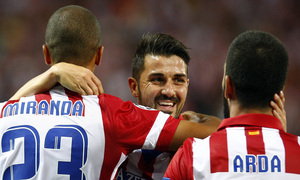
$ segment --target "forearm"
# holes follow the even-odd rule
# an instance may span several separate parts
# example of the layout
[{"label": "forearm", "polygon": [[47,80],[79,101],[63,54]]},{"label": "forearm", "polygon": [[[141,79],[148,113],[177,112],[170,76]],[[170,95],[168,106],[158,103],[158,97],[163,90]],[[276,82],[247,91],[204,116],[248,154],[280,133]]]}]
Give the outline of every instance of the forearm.
[{"label": "forearm", "polygon": [[52,87],[57,83],[57,76],[54,72],[54,68],[51,68],[39,75],[29,81],[18,90],[10,99],[11,100],[17,100],[21,98],[22,97],[29,96],[43,92],[50,89]]},{"label": "forearm", "polygon": [[204,114],[198,113],[191,111],[185,111],[185,112],[181,114],[184,119],[190,121],[203,124],[204,126],[213,128],[214,132],[217,129],[220,124],[222,120],[219,118],[218,117]]},{"label": "forearm", "polygon": [[61,85],[74,92],[78,93],[82,95],[98,95],[104,93],[104,91],[100,80],[94,75],[92,71],[84,67],[79,66],[72,64],[62,62],[54,65],[49,69],[45,72],[29,81],[24,86],[20,88],[14,96],[9,99],[12,100],[17,100],[22,97],[29,96],[40,93],[44,92],[52,88],[56,83],[60,83]]},{"label": "forearm", "polygon": [[213,124],[202,123],[198,123],[185,120],[181,120],[176,130],[171,143],[169,150],[174,151],[176,151],[183,143],[186,139],[190,137],[194,137],[198,138],[203,139],[207,137],[217,130],[219,125],[217,122],[217,124],[213,123]]}]

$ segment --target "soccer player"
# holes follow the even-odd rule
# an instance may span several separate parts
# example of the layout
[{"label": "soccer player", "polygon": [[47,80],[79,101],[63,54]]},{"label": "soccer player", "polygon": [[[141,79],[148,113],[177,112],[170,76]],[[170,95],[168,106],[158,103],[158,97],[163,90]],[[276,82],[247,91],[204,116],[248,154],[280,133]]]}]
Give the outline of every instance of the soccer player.
[{"label": "soccer player", "polygon": [[[54,87],[50,91],[13,101],[8,101],[0,104],[0,138],[1,142],[0,163],[0,175],[2,179],[113,179],[119,166],[130,152],[136,149],[153,149],[161,151],[176,151],[187,137],[202,137],[202,133],[198,133],[202,126],[197,123],[175,119],[171,116],[162,112],[135,105],[130,102],[124,102],[119,98],[106,94],[102,94],[98,96],[82,96],[59,85]],[[43,49],[46,63],[53,66],[58,63],[63,62],[71,63],[85,67],[92,71],[100,63],[103,51],[101,44],[100,26],[96,17],[88,10],[79,6],[72,5],[58,9],[50,18],[46,29],[45,42]],[[215,130],[214,126],[211,131]]]},{"label": "soccer player", "polygon": [[231,44],[229,49],[224,67],[223,92],[225,99],[224,113],[227,118],[223,120],[217,132],[203,140],[196,138],[189,138],[177,152],[173,158],[165,174],[165,179],[247,179],[300,179],[300,150],[299,141],[300,137],[286,133],[282,124],[278,119],[272,116],[272,109],[269,104],[271,98],[275,100],[281,97],[276,94],[273,98],[274,93],[279,93],[282,98],[282,91],[284,87],[286,79],[288,67],[288,56],[286,50],[281,42],[271,34],[259,31],[248,31],[239,35]]},{"label": "soccer player", "polygon": [[[161,150],[175,150],[187,136],[199,136],[198,124],[184,121],[179,121],[157,111],[137,107],[129,102],[124,102],[117,98],[106,94],[98,96],[80,96],[57,85],[48,92],[14,101],[10,101],[0,104],[1,112],[0,116],[1,120],[0,132],[1,146],[0,161],[1,165],[0,174],[2,179],[13,178],[22,179],[34,177],[36,179],[55,179],[60,178],[81,179],[101,179],[112,179],[119,164],[134,148],[145,148]],[[28,88],[34,93],[41,92],[51,86],[57,81],[63,84],[67,81],[67,87],[83,94],[97,94],[101,93],[100,83],[87,71],[86,82],[78,86],[78,80],[72,76],[64,76],[61,70],[72,72],[76,66],[59,62],[63,61],[70,62],[89,68],[93,72],[94,65],[100,63],[102,52],[102,48],[98,43],[100,39],[99,25],[95,17],[86,9],[76,6],[68,6],[59,10],[50,18],[47,29],[44,50],[46,62],[52,65],[50,69],[23,88],[12,99],[20,97],[22,93],[28,93]],[[49,80],[48,85],[45,80]]]},{"label": "soccer player", "polygon": [[[138,104],[156,109],[171,115],[176,118],[182,120],[183,118],[180,114],[182,111],[187,95],[189,82],[188,75],[188,66],[190,59],[190,57],[184,44],[168,34],[157,33],[159,34],[148,34],[143,36],[137,47],[132,64],[132,76],[127,80],[133,96],[137,99]],[[117,173],[116,180],[137,179],[162,179],[173,153],[169,152],[163,152],[154,150],[140,149],[130,154],[125,162],[122,164]],[[218,127],[221,121],[219,118],[211,116],[203,115],[200,120],[206,119],[204,123],[199,124],[203,127],[198,132],[202,134],[202,139],[211,134],[211,127]]]}]

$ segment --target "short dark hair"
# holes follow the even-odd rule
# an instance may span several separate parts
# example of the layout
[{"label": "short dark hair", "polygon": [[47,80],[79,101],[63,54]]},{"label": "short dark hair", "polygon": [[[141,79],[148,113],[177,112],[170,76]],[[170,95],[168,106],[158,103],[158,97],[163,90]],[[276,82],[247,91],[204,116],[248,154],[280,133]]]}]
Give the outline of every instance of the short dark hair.
[{"label": "short dark hair", "polygon": [[260,31],[247,31],[236,37],[230,46],[226,60],[226,75],[229,75],[234,85],[237,97],[242,107],[254,107],[265,108],[269,106],[270,100],[272,100],[275,93],[279,93],[284,87],[287,75],[288,67],[288,54],[282,42],[272,35],[268,33]]},{"label": "short dark hair", "polygon": [[137,47],[132,63],[132,77],[136,79],[139,83],[140,76],[143,70],[144,70],[145,56],[149,54],[152,55],[156,55],[169,57],[173,55],[175,55],[183,59],[187,67],[187,72],[188,70],[188,66],[190,59],[190,57],[187,51],[187,47],[181,42],[176,39],[170,35],[165,34],[161,33],[156,33],[158,34],[147,34],[143,36]]},{"label": "short dark hair", "polygon": [[49,49],[51,58],[54,63],[62,62],[68,62],[73,63],[79,65],[86,65],[92,59],[95,54],[96,50],[100,47],[101,39],[101,32],[100,25],[95,15],[88,10],[80,6],[74,5],[69,5],[71,6],[66,6],[59,9],[50,17],[47,27],[45,37],[45,44]]}]

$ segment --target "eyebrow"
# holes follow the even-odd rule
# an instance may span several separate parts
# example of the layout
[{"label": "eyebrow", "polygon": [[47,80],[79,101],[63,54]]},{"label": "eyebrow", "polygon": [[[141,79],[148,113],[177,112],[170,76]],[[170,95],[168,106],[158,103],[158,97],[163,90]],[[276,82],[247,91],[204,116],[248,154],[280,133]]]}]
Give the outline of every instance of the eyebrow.
[{"label": "eyebrow", "polygon": [[176,74],[173,76],[178,77],[188,77],[184,74]]},{"label": "eyebrow", "polygon": [[[164,74],[162,73],[151,73],[151,75],[150,73],[148,77],[153,76],[164,76]],[[174,77],[187,77],[187,75],[183,74],[175,74]]]},{"label": "eyebrow", "polygon": [[164,76],[164,74],[162,73],[153,73],[149,74],[149,76]]}]

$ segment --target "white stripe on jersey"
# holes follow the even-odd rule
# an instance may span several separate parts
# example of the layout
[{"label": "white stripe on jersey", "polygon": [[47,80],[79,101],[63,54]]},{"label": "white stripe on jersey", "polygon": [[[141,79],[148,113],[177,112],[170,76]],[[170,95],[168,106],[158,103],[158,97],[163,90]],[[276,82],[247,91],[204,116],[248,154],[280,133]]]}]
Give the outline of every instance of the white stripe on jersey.
[{"label": "white stripe on jersey", "polygon": [[[207,138],[203,140],[194,138],[194,141],[192,145],[192,152],[196,152],[194,153],[193,154],[193,170],[194,178],[197,177],[203,178],[205,177],[209,177],[210,171],[210,166],[206,165],[209,164],[210,164],[210,148],[207,147],[210,147],[209,142],[210,137]],[[203,174],[204,173],[206,174]]]},{"label": "white stripe on jersey", "polygon": [[[93,119],[97,121],[98,121],[98,125],[96,127],[93,121],[87,121],[86,119],[85,125],[85,129],[90,130],[87,132],[88,136],[92,136],[95,138],[97,138],[97,142],[89,143],[88,154],[87,162],[91,161],[94,163],[86,163],[86,164],[82,169],[85,173],[87,175],[91,175],[100,174],[103,162],[105,149],[105,136],[102,118],[101,108],[100,106],[88,105],[91,104],[98,104],[99,99],[97,98],[93,98],[93,96],[82,96],[83,98],[83,102],[87,108],[85,108],[85,117],[88,119]],[[90,177],[86,179],[96,179],[100,177],[98,176],[96,177]],[[98,151],[90,151],[96,149]],[[96,167],[101,167],[99,168],[94,168]]]},{"label": "white stripe on jersey", "polygon": [[156,157],[155,162],[153,166],[152,180],[153,179],[162,179],[165,172],[168,166],[169,162],[171,159],[171,154],[166,152],[164,152],[162,153]]},{"label": "white stripe on jersey", "polygon": [[143,149],[154,149],[156,146],[156,144],[163,127],[170,115],[160,112],[159,113],[154,124],[153,125],[149,133],[146,138],[145,142],[142,148]]},{"label": "white stripe on jersey", "polygon": [[59,86],[57,87],[55,87],[55,89],[50,90],[49,93],[51,96],[52,100],[63,100],[68,101],[69,99],[65,92],[63,87]]},{"label": "white stripe on jersey", "polygon": [[[234,168],[233,161],[230,160],[232,160],[234,159],[236,155],[243,155],[247,154],[247,149],[246,138],[245,134],[244,127],[235,127],[233,128],[226,128],[227,136],[228,158],[229,160],[228,165],[229,169],[228,167],[229,172],[234,172],[233,166]],[[239,147],[238,149],[236,148]]]},{"label": "white stripe on jersey", "polygon": [[119,162],[117,163],[117,167],[116,165],[113,171],[112,176],[111,175],[110,179],[113,180],[115,176],[120,165],[123,163],[127,156],[125,154],[121,153],[121,156]]},{"label": "white stripe on jersey", "polygon": [[[281,161],[281,162],[285,162],[285,150],[283,142],[281,136],[280,138],[279,130],[275,129],[265,128],[263,126],[262,131],[263,139],[265,147],[265,152],[268,157],[271,158],[275,155],[277,155]],[[282,163],[281,165],[281,171],[284,172],[285,172],[285,167]]]},{"label": "white stripe on jersey", "polygon": [[137,168],[141,158],[142,154],[142,150],[140,149],[136,150],[133,151],[133,152],[129,154],[128,158],[128,162],[126,166],[126,172],[129,172],[136,175],[140,177],[142,176],[143,172]]}]

